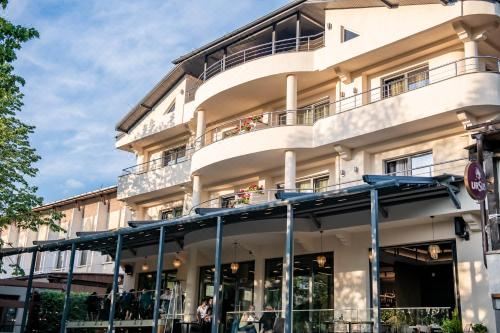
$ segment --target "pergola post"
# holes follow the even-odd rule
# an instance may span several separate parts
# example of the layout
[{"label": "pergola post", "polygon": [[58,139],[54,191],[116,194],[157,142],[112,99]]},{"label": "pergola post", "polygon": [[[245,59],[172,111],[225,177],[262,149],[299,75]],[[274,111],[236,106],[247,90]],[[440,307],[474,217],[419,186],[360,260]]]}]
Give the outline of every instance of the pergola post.
[{"label": "pergola post", "polygon": [[66,323],[69,313],[70,305],[71,289],[73,274],[74,264],[76,249],[76,243],[73,243],[71,249],[69,264],[67,280],[66,287],[64,303],[63,311],[61,319],[60,329],[60,333],[66,333]]},{"label": "pergola post", "polygon": [[285,288],[285,314],[284,333],[293,333],[293,281],[294,259],[294,251],[293,247],[294,243],[294,222],[293,209],[291,204],[287,204],[287,209],[286,239],[285,259],[284,276],[285,282],[284,286]]},{"label": "pergola post", "polygon": [[373,314],[373,324],[374,322],[373,331],[375,332],[379,332],[380,324],[380,308],[379,291],[380,287],[379,270],[380,265],[379,248],[379,232],[378,228],[379,220],[379,203],[378,190],[373,188],[370,192],[371,196],[371,246],[372,254],[371,277],[372,294]]},{"label": "pergola post", "polygon": [[31,301],[32,291],[32,285],[35,266],[36,259],[38,251],[36,249],[32,254],[32,258],[30,268],[26,292],[25,299],[23,314],[21,324],[21,333],[23,333],[27,332],[26,329],[29,311]]},{"label": "pergola post", "polygon": [[272,54],[275,54],[276,52],[276,24],[273,24],[272,27]]},{"label": "pergola post", "polygon": [[107,333],[114,333],[114,318],[116,305],[117,301],[118,285],[119,272],[120,268],[121,253],[123,240],[123,235],[118,233],[117,240],[115,256],[115,262],[113,278],[113,282],[111,294],[111,301],[108,322]]},{"label": "pergola post", "polygon": [[165,227],[160,227],[160,235],[158,249],[158,253],[156,275],[155,298],[153,318],[152,331],[154,333],[158,332],[158,324],[160,311],[160,307],[161,287],[163,266],[164,256],[165,234]]},{"label": "pergola post", "polygon": [[300,26],[300,16],[301,18],[300,12],[298,12],[296,18],[296,51],[298,52],[300,48],[300,39],[301,35]]},{"label": "pergola post", "polygon": [[217,220],[216,242],[215,257],[215,262],[214,285],[213,310],[213,314],[211,332],[214,333],[218,333],[219,331],[220,307],[221,309],[220,302],[221,302],[220,295],[221,277],[222,279],[221,269],[222,269],[221,265],[223,228],[223,224],[222,217],[218,215]]}]

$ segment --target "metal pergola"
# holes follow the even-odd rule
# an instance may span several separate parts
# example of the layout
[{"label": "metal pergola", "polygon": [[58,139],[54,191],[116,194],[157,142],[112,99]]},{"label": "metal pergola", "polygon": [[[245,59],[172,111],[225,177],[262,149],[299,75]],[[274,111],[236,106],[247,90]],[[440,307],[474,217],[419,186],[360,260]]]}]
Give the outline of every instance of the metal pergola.
[{"label": "metal pergola", "polygon": [[[371,273],[374,331],[378,333],[380,324],[379,283],[379,216],[388,217],[387,207],[413,202],[448,197],[457,210],[461,207],[457,195],[463,178],[451,175],[432,177],[394,176],[382,176],[364,175],[363,179],[365,184],[348,188],[317,193],[307,193],[283,192],[277,193],[275,201],[238,208],[201,208],[196,210],[197,214],[170,220],[128,222],[130,227],[111,231],[79,233],[79,238],[38,242],[33,247],[0,249],[0,258],[25,253],[32,253],[25,304],[21,326],[21,333],[25,332],[31,295],[36,256],[38,252],[53,251],[71,251],[63,314],[61,320],[61,333],[66,331],[74,263],[76,250],[86,250],[97,251],[114,256],[115,261],[110,313],[106,332],[113,332],[114,324],[114,314],[117,301],[119,270],[122,251],[130,251],[134,256],[137,248],[158,245],[157,272],[162,270],[166,242],[175,242],[182,248],[184,235],[195,230],[216,228],[214,291],[220,291],[222,242],[224,225],[279,218],[286,219],[286,233],[284,271],[285,287],[284,313],[285,333],[293,333],[293,292],[294,222],[295,218],[308,218],[321,228],[319,218],[370,209],[372,261]],[[154,312],[152,332],[157,332],[159,319],[161,284],[161,274],[157,274],[156,281]],[[215,292],[213,302],[212,333],[219,333],[218,323],[221,315],[220,296],[219,292]]]}]

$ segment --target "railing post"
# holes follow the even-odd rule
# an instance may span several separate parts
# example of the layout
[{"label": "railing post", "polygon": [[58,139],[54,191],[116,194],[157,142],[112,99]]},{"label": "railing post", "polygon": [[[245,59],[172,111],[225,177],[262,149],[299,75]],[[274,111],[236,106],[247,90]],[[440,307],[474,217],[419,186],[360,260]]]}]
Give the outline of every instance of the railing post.
[{"label": "railing post", "polygon": [[73,276],[74,264],[76,249],[76,243],[72,243],[69,263],[67,280],[66,287],[64,303],[63,312],[61,319],[60,329],[60,333],[66,333],[66,323],[69,313],[71,292],[72,280]]},{"label": "railing post", "polygon": [[307,39],[307,51],[310,51],[310,35]]},{"label": "railing post", "polygon": [[216,240],[215,263],[214,282],[213,303],[213,315],[212,322],[211,333],[219,333],[219,328],[220,310],[221,308],[220,303],[221,301],[220,296],[220,289],[222,277],[221,270],[221,264],[223,232],[223,224],[222,217],[218,215],[217,220]]},{"label": "railing post", "polygon": [[373,312],[374,332],[379,332],[380,324],[380,309],[379,290],[380,286],[379,277],[379,265],[380,267],[379,258],[379,233],[378,229],[379,217],[379,207],[378,190],[373,188],[370,192],[371,196],[371,239],[372,261],[371,274],[372,296]]},{"label": "railing post", "polygon": [[246,61],[246,50],[243,50],[243,63],[247,62]]},{"label": "railing post", "polygon": [[36,249],[32,254],[32,258],[30,268],[27,285],[25,297],[25,300],[23,312],[20,332],[23,333],[27,333],[26,328],[27,324],[30,305],[31,304],[32,288],[33,277],[35,268],[35,264],[38,251]]},{"label": "railing post", "polygon": [[207,56],[205,56],[204,63],[203,79],[203,82],[205,82],[207,78]]},{"label": "railing post", "polygon": [[110,306],[108,322],[107,333],[114,333],[114,318],[116,305],[117,301],[118,287],[118,282],[120,266],[123,235],[119,234],[117,237],[117,241],[115,253],[115,262],[111,295],[111,302]]},{"label": "railing post", "polygon": [[285,293],[285,300],[286,304],[284,317],[285,317],[284,329],[284,333],[293,333],[293,283],[294,261],[294,216],[292,204],[288,204],[287,207],[286,235],[285,264],[284,276],[285,282],[284,287],[286,288]]},{"label": "railing post", "polygon": [[276,24],[273,24],[272,29],[272,54],[275,54],[276,52]]},{"label": "railing post", "polygon": [[160,227],[160,234],[158,248],[157,268],[156,273],[155,298],[152,328],[152,333],[157,333],[158,329],[158,325],[160,310],[161,285],[162,278],[163,264],[164,255],[165,233],[165,227]]}]

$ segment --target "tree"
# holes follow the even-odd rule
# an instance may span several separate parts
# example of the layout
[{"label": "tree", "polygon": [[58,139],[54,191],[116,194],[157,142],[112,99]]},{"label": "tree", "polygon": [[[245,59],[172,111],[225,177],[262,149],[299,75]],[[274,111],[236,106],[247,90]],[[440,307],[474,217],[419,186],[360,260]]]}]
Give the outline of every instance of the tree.
[{"label": "tree", "polygon": [[[14,73],[13,63],[17,58],[16,52],[21,49],[22,44],[32,39],[40,37],[36,29],[13,24],[2,15],[0,19],[0,233],[10,225],[13,225],[20,229],[37,231],[41,225],[48,225],[51,230],[57,231],[61,230],[57,222],[62,216],[56,212],[45,213],[32,210],[43,203],[43,199],[36,194],[37,188],[29,183],[30,179],[36,176],[38,170],[34,164],[41,159],[35,149],[30,146],[29,137],[34,131],[34,127],[24,123],[18,117],[23,105],[23,94],[20,89],[25,83],[24,79]],[[0,0],[0,4],[4,14],[9,0]],[[0,248],[5,244],[0,243]]]}]

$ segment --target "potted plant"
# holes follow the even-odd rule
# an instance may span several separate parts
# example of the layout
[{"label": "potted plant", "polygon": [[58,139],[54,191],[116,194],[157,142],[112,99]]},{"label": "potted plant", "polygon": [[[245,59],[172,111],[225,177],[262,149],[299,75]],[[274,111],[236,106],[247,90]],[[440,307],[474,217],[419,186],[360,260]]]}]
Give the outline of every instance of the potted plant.
[{"label": "potted plant", "polygon": [[443,322],[442,326],[443,332],[450,333],[463,333],[462,323],[458,317],[458,311],[455,309],[453,312],[452,317],[449,319],[445,319]]},{"label": "potted plant", "polygon": [[481,323],[477,323],[472,325],[472,329],[474,333],[487,333],[488,331],[487,327]]}]

